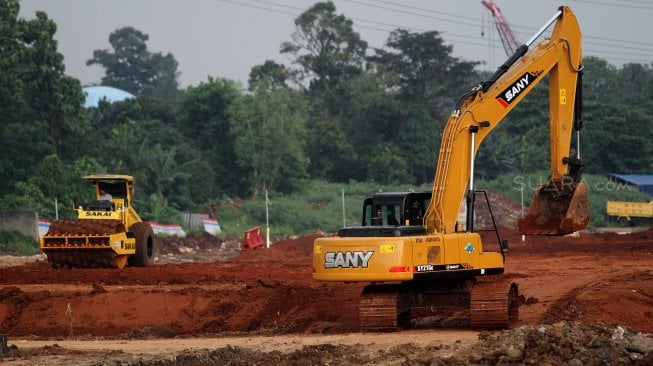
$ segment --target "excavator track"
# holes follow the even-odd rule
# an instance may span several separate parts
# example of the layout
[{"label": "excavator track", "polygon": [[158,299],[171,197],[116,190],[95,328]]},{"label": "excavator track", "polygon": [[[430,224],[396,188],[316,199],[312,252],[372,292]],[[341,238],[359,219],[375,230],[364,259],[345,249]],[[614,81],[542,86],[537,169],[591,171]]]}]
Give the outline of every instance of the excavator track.
[{"label": "excavator track", "polygon": [[110,235],[121,233],[126,231],[122,222],[118,220],[60,220],[52,222],[47,234],[43,238],[44,244],[42,249],[48,257],[48,261],[53,268],[123,268],[127,262],[127,255],[117,255],[111,248]]},{"label": "excavator track", "polygon": [[472,289],[470,296],[470,324],[472,328],[507,328],[509,325],[517,320],[519,308],[518,287],[516,283],[500,280],[502,281],[480,281],[476,283]]},{"label": "excavator track", "polygon": [[365,287],[361,295],[359,307],[360,331],[396,331],[401,327],[428,325],[434,327],[461,326],[470,326],[474,328],[506,328],[518,317],[518,289],[517,284],[499,279],[479,281],[467,279],[460,280],[446,280],[435,283],[410,283],[386,285],[370,285]]},{"label": "excavator track", "polygon": [[399,326],[398,315],[401,313],[398,302],[401,289],[401,285],[371,285],[365,287],[361,295],[359,310],[360,331],[397,331]]}]

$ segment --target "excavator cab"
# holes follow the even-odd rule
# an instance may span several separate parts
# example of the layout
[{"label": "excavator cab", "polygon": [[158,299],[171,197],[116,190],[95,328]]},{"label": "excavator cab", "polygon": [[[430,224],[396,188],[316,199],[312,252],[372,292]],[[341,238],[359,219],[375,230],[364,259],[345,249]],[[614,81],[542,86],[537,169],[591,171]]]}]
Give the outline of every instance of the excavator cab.
[{"label": "excavator cab", "polygon": [[431,192],[391,192],[387,193],[378,193],[371,197],[366,198],[363,205],[363,211],[362,226],[419,226],[423,225],[423,217],[431,197]]},{"label": "excavator cab", "polygon": [[338,236],[343,237],[389,237],[425,234],[426,230],[422,221],[431,198],[431,192],[384,192],[375,194],[364,201],[361,225],[341,228],[338,232]]}]

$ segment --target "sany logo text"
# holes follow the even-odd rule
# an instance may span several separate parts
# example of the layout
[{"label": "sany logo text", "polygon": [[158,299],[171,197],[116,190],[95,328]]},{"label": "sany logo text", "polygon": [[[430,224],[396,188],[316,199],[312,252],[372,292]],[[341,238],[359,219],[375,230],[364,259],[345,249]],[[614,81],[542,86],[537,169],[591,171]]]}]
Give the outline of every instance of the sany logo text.
[{"label": "sany logo text", "polygon": [[496,97],[497,101],[505,107],[508,107],[516,97],[530,85],[538,76],[540,72],[533,73],[527,72],[519,78]]},{"label": "sany logo text", "polygon": [[345,252],[329,252],[325,253],[325,268],[367,268],[370,260],[374,252],[372,251],[365,252],[359,251],[349,251]]}]

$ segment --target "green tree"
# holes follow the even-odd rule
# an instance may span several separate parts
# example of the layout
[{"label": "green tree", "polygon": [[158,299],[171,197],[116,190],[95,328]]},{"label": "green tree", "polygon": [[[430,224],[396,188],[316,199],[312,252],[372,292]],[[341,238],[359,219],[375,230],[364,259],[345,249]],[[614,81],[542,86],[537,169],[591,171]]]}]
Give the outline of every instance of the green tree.
[{"label": "green tree", "polygon": [[[400,177],[405,183],[430,182],[434,171],[436,151],[435,150],[437,133],[434,122],[424,107],[416,103],[403,102],[398,96],[398,91],[386,88],[393,76],[381,71],[360,77],[352,87],[348,108],[341,118],[349,142],[356,152],[356,160],[348,164],[349,179],[364,181],[372,179],[382,183],[396,183]],[[391,153],[393,158],[387,157]],[[389,166],[386,162],[392,162]]]},{"label": "green tree", "polygon": [[[179,164],[176,159],[176,148],[172,147],[166,151],[160,144],[156,144],[150,149],[149,153],[151,157],[147,163],[147,180],[154,188],[155,194],[161,204],[166,203],[166,192],[174,192],[176,187],[185,185],[189,177],[189,175],[183,171],[184,164]],[[192,161],[184,163],[187,164],[193,163]]]},{"label": "green tree", "polygon": [[327,120],[318,115],[313,115],[307,123],[308,132],[306,139],[306,153],[310,161],[309,172],[310,176],[319,179],[324,179],[329,181],[344,182],[349,181],[352,177],[356,175],[356,171],[349,169],[358,157],[356,151],[350,142],[345,130],[339,120]]},{"label": "green tree", "polygon": [[336,100],[338,93],[343,91],[343,87],[347,85],[346,81],[361,74],[367,47],[367,43],[361,39],[359,34],[353,30],[353,22],[343,15],[337,15],[335,5],[330,1],[317,3],[303,13],[295,20],[296,32],[292,34],[293,42],[284,42],[281,46],[281,53],[290,55],[294,57],[293,63],[299,67],[298,74],[300,79],[308,82],[311,90],[322,99],[323,117],[328,120],[334,115],[337,109]]},{"label": "green tree", "polygon": [[148,35],[132,27],[123,27],[113,32],[108,38],[113,50],[95,50],[91,59],[87,60],[87,65],[98,64],[105,69],[106,74],[102,79],[102,85],[112,86],[129,92],[136,95],[152,96],[163,100],[172,101],[179,97],[177,62],[172,54],[151,53],[147,48]]},{"label": "green tree", "polygon": [[[212,191],[217,195],[243,196],[251,193],[246,180],[248,173],[235,163],[236,159],[234,148],[233,135],[230,131],[231,127],[230,116],[228,112],[235,100],[243,94],[240,85],[233,81],[225,79],[210,79],[198,86],[189,88],[180,102],[177,111],[178,120],[177,127],[187,139],[193,141],[193,146],[202,153],[204,159],[213,167],[214,177]],[[251,141],[250,143],[256,145],[260,141]]]},{"label": "green tree", "polygon": [[[415,184],[419,185],[432,182],[434,178],[440,135],[436,127],[438,122],[432,119],[425,107],[417,104],[408,104],[400,110],[400,114],[398,120],[400,123],[396,138],[396,146],[402,153],[408,165],[407,172]],[[405,184],[411,181],[404,181]]]},{"label": "green tree", "polygon": [[83,95],[79,81],[64,74],[63,56],[57,52],[57,43],[54,39],[57,25],[42,12],[37,12],[35,20],[18,19],[19,5],[18,1],[8,0],[0,0],[0,103],[3,107],[0,111],[0,143],[4,149],[0,161],[0,195],[13,191],[16,183],[27,180],[44,157],[53,154],[61,157],[72,156],[77,150],[74,141],[86,132],[85,115],[82,107]]},{"label": "green tree", "polygon": [[615,105],[607,104],[594,105],[590,103],[586,117],[591,127],[582,133],[583,141],[581,148],[582,157],[586,158],[589,162],[587,172],[598,174],[615,173],[650,173],[653,166],[653,143],[650,138],[653,134],[653,125],[651,121],[652,116],[650,110],[636,105],[619,104]]},{"label": "green tree", "polygon": [[[439,130],[442,129],[456,98],[472,85],[478,82],[475,68],[478,62],[469,62],[452,56],[452,46],[445,45],[438,32],[413,33],[406,30],[398,29],[391,33],[385,45],[385,49],[374,49],[375,53],[367,59],[375,65],[373,77],[384,84],[375,86],[376,91],[373,95],[380,96],[373,104],[353,106],[359,99],[352,100],[352,108],[363,108],[356,119],[369,121],[363,131],[378,130],[388,146],[380,152],[392,151],[399,156],[410,182],[421,184],[432,181],[439,144]],[[362,162],[369,153],[360,152]],[[360,146],[360,142],[353,145]]]},{"label": "green tree", "polygon": [[89,154],[97,158],[106,171],[128,174],[136,178],[138,193],[135,199],[144,207],[151,204],[147,197],[153,193],[161,202],[165,200],[170,208],[187,210],[213,199],[216,193],[213,169],[203,158],[203,154],[190,139],[183,135],[178,127],[174,108],[170,104],[155,98],[138,97],[126,101],[114,103],[100,103],[99,107],[91,110],[94,135],[90,136],[96,143],[87,147]]},{"label": "green tree", "polygon": [[68,163],[61,160],[55,155],[51,155],[44,158],[28,181],[31,184],[37,187],[43,193],[44,199],[42,206],[39,210],[39,213],[47,217],[55,218],[55,199],[59,207],[59,216],[70,218],[74,217],[75,213],[72,208],[84,205],[94,200],[95,196],[90,184],[82,179],[83,176],[94,173],[100,172],[102,168],[94,159],[82,157]]},{"label": "green tree", "polygon": [[375,54],[368,59],[396,77],[394,86],[400,87],[400,98],[405,101],[416,102],[425,106],[433,118],[443,120],[448,111],[452,109],[457,98],[477,82],[478,75],[474,68],[480,63],[467,61],[452,56],[453,46],[445,44],[438,31],[414,33],[404,29],[397,29],[391,33],[385,45],[388,50],[382,49],[375,49]]},{"label": "green tree", "polygon": [[269,88],[274,89],[283,87],[287,87],[286,82],[291,78],[291,71],[284,66],[271,60],[266,60],[263,64],[254,66],[250,71],[248,84],[250,92],[263,85],[267,85]]},{"label": "green tree", "polygon": [[[343,155],[331,176],[338,181],[347,181],[351,179],[362,181],[373,180],[384,183],[394,181],[388,171],[385,162],[390,152],[399,154],[398,158],[402,160],[402,169],[406,169],[403,155],[395,145],[401,105],[396,99],[395,94],[387,91],[384,84],[384,75],[375,75],[371,74],[362,76],[353,83],[349,94],[350,98],[347,104],[347,109],[339,117],[339,125],[343,126],[343,139],[355,152]],[[392,157],[393,162],[398,157]]]},{"label": "green tree", "polygon": [[252,195],[257,198],[266,186],[270,190],[287,191],[296,187],[298,180],[306,177],[307,158],[304,152],[305,123],[308,113],[306,103],[288,88],[270,89],[266,80],[262,80],[255,86],[255,94],[237,99],[231,110],[231,134],[233,135],[235,155],[238,163],[248,173]]},{"label": "green tree", "polygon": [[339,181],[351,179],[352,164],[357,159],[354,147],[348,142],[344,120],[341,115],[347,110],[352,86],[363,73],[367,44],[353,28],[353,22],[343,15],[337,15],[335,5],[330,1],[317,3],[296,18],[295,22],[296,30],[292,35],[292,40],[281,45],[281,53],[292,56],[292,64],[298,67],[292,71],[299,85],[305,88],[310,98],[311,116],[306,125],[308,131],[306,149],[306,153],[311,162],[309,173],[315,177]]},{"label": "green tree", "polygon": [[649,137],[653,132],[653,70],[650,65],[636,64],[627,64],[619,69],[609,64],[604,60],[594,57],[586,57],[584,61],[584,115],[585,127],[581,132],[581,156],[588,161],[587,171],[595,174],[618,173],[650,173],[653,167],[652,154],[653,147]]}]

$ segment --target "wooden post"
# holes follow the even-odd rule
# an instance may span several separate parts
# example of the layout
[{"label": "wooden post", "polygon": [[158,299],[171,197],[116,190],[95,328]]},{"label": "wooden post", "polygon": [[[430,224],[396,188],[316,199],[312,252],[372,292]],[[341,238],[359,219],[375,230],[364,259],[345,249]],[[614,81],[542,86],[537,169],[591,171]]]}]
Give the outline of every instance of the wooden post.
[{"label": "wooden post", "polygon": [[3,334],[0,334],[0,356],[4,356],[8,354],[7,339],[7,335]]}]

